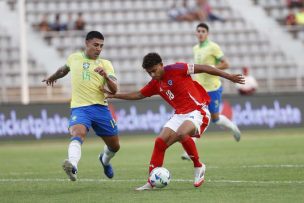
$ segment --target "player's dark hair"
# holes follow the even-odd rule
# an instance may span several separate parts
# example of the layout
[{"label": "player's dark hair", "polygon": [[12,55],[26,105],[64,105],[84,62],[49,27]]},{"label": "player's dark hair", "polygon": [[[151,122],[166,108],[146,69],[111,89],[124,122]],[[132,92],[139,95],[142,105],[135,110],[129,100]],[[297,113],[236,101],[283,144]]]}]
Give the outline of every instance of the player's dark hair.
[{"label": "player's dark hair", "polygon": [[144,56],[142,66],[144,69],[148,69],[153,67],[154,66],[159,64],[162,63],[162,60],[159,54],[157,53],[148,53],[148,54]]},{"label": "player's dark hair", "polygon": [[96,31],[90,31],[86,36],[86,40],[90,40],[95,38],[99,39],[104,40],[104,37],[100,32]]},{"label": "player's dark hair", "polygon": [[199,23],[196,28],[197,29],[200,27],[204,28],[208,31],[206,32],[209,32],[209,26],[205,23]]}]

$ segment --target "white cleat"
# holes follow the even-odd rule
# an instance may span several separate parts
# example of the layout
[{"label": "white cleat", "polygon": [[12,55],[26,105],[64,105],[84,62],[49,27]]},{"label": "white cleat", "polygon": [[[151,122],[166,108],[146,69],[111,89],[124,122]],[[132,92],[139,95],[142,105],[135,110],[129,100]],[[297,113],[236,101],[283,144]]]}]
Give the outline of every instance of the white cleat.
[{"label": "white cleat", "polygon": [[206,169],[205,163],[204,165],[203,163],[202,167],[196,167],[194,173],[194,186],[197,187],[201,186],[204,181],[205,181],[204,177]]},{"label": "white cleat", "polygon": [[238,143],[240,141],[241,137],[241,133],[238,127],[235,125],[235,127],[233,129],[233,134],[234,138]]},{"label": "white cleat", "polygon": [[62,168],[63,166],[63,169],[66,173],[71,181],[76,181],[77,179],[77,170],[75,166],[73,166],[71,162],[67,159],[63,162]]},{"label": "white cleat", "polygon": [[181,155],[181,159],[184,160],[189,160],[190,162],[191,159],[187,153],[185,152]]},{"label": "white cleat", "polygon": [[135,189],[137,191],[151,190],[153,189],[152,185],[148,182],[146,184],[140,187]]}]

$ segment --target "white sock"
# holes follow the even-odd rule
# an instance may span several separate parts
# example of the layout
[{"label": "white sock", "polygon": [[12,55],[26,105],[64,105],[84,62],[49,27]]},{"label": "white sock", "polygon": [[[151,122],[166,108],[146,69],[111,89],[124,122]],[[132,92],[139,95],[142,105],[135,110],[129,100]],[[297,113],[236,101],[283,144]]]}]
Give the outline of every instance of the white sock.
[{"label": "white sock", "polygon": [[233,131],[235,127],[235,124],[225,116],[223,115],[219,115],[219,120],[214,123],[217,125],[222,126],[229,129]]},{"label": "white sock", "polygon": [[115,153],[115,152],[110,151],[108,147],[107,148],[107,144],[106,146],[105,144],[103,154],[102,161],[104,165],[108,165],[111,159],[114,157]]},{"label": "white sock", "polygon": [[77,168],[78,163],[81,157],[81,145],[80,141],[76,140],[72,140],[69,145],[68,150],[68,158],[69,160],[72,164],[74,166]]}]

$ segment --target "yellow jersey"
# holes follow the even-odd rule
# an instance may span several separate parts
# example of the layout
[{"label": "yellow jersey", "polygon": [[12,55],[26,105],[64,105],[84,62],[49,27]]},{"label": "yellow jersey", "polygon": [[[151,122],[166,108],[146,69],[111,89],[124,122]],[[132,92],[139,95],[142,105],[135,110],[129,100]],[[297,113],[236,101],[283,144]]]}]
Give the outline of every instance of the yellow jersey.
[{"label": "yellow jersey", "polygon": [[104,86],[106,82],[104,77],[95,72],[94,69],[99,66],[103,68],[107,74],[115,77],[114,69],[111,62],[107,60],[99,58],[95,60],[90,59],[86,56],[84,52],[77,52],[70,55],[67,60],[66,65],[70,70],[71,74],[72,97],[71,99],[71,108],[92,105],[96,104],[107,105],[107,101],[103,92],[99,88],[100,86]]},{"label": "yellow jersey", "polygon": [[[205,65],[209,65],[213,66],[218,64],[221,60],[224,55],[221,49],[218,44],[207,39],[203,42],[194,46],[193,48],[194,58],[194,63],[197,64]],[[208,92],[217,90],[217,89],[221,87],[221,83],[220,78],[219,76],[215,76],[205,73],[194,74],[194,79],[202,85]]]}]

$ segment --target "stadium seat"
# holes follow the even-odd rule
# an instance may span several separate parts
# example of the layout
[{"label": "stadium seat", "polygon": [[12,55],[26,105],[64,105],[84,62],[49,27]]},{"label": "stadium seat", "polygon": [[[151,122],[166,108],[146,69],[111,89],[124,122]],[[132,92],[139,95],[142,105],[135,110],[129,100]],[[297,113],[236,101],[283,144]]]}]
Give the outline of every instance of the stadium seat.
[{"label": "stadium seat", "polygon": [[[100,30],[105,36],[105,44],[103,56],[107,56],[116,64],[116,68],[118,73],[122,70],[126,73],[132,74],[137,71],[138,66],[133,64],[140,64],[144,54],[148,52],[157,50],[162,53],[166,62],[185,60],[192,61],[192,46],[197,43],[194,33],[197,22],[178,22],[172,21],[168,18],[167,13],[174,1],[170,0],[90,0],[92,1],[48,0],[41,1],[33,0],[26,0],[27,7],[28,23],[37,25],[42,16],[47,13],[51,22],[54,18],[54,15],[59,11],[62,15],[62,19],[66,18],[65,12],[68,11],[75,17],[81,10],[86,21],[86,27],[82,34],[75,31],[64,32],[59,35],[52,34],[53,37],[51,46],[56,47],[63,58],[74,51],[82,48],[84,33],[90,30]],[[242,15],[231,8],[227,1],[223,0],[210,1],[213,11],[226,19],[226,23],[218,22],[209,22],[211,33],[211,38],[223,47],[226,56],[228,57],[232,67],[239,67],[245,65],[252,67],[259,67],[256,72],[258,78],[265,78],[265,74],[263,75],[260,67],[276,66],[270,61],[276,61],[277,50],[270,44],[268,39],[262,35],[250,24],[245,19]],[[261,0],[257,3],[269,11],[274,19],[286,14],[285,0]],[[126,77],[120,77],[119,85],[129,84],[130,80]],[[139,78],[145,78],[145,72],[138,72]],[[298,37],[304,41],[304,34],[299,33]],[[287,68],[285,59],[280,61]],[[267,87],[261,86],[262,91],[267,91]],[[4,58],[2,51],[0,56]],[[262,61],[267,64],[258,63]]]}]

